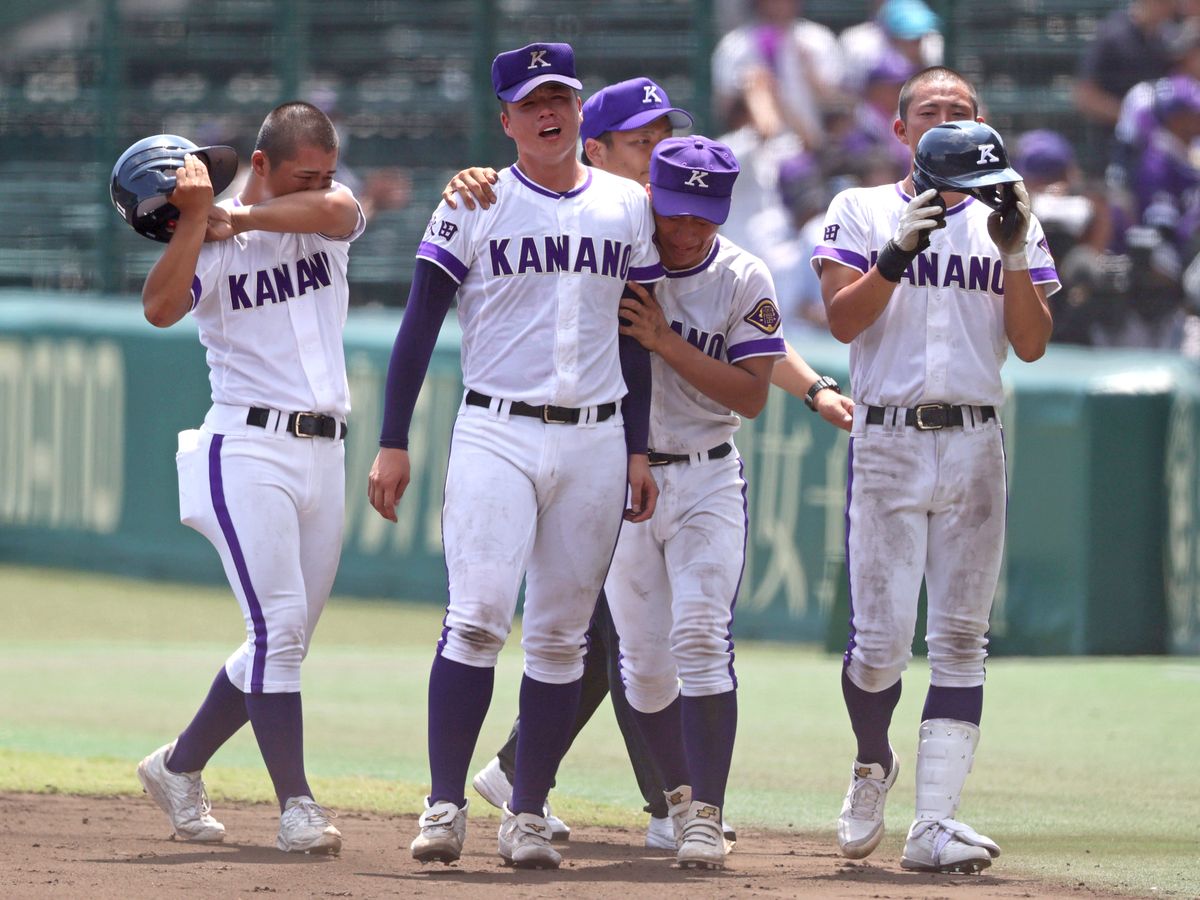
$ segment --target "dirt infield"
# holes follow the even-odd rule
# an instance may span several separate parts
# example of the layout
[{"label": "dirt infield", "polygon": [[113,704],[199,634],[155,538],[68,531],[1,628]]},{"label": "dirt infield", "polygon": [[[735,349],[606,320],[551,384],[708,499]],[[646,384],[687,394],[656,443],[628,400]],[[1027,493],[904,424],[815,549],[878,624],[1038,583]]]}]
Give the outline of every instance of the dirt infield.
[{"label": "dirt infield", "polygon": [[583,827],[574,831],[559,872],[516,871],[502,866],[496,854],[492,821],[478,821],[468,839],[466,856],[455,866],[420,866],[408,854],[416,818],[342,812],[338,822],[346,841],[340,858],[285,855],[273,847],[278,812],[265,805],[222,806],[218,813],[229,834],[223,845],[193,845],[166,839],[169,829],[162,814],[144,797],[93,798],[58,795],[0,795],[0,897],[152,898],[180,895],[223,897],[272,894],[294,897],[480,896],[497,897],[557,896],[641,898],[703,894],[710,896],[925,898],[1078,898],[1116,896],[1083,884],[1072,887],[1039,883],[1006,871],[1002,864],[976,877],[930,876],[902,871],[896,860],[882,859],[874,865],[843,860],[827,846],[776,833],[751,830],[739,834],[739,844],[723,873],[684,872],[672,868],[670,854],[641,848],[641,832]]}]

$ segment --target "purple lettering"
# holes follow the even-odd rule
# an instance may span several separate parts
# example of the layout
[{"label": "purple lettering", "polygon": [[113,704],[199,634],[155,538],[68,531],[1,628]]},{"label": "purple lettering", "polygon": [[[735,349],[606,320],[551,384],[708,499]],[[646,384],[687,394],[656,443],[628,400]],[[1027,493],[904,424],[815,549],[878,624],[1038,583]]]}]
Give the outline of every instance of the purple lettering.
[{"label": "purple lettering", "polygon": [[995,260],[992,274],[991,285],[992,292],[998,295],[1004,295],[1004,290],[1003,269],[1002,260]]},{"label": "purple lettering", "polygon": [[262,307],[268,299],[271,303],[279,303],[273,289],[270,274],[265,270],[259,270],[256,274],[256,306]]},{"label": "purple lettering", "polygon": [[288,299],[295,296],[293,283],[292,282],[288,265],[285,263],[280,266],[272,269],[275,285],[276,294],[279,302],[284,302]]},{"label": "purple lettering", "polygon": [[917,271],[917,284],[923,286],[931,284],[936,285],[937,281],[938,253],[928,253],[920,255],[915,259]]},{"label": "purple lettering", "polygon": [[592,274],[597,274],[597,266],[596,255],[593,240],[589,237],[581,236],[578,252],[572,269],[576,272],[581,272],[585,267],[589,269]]},{"label": "purple lettering", "polygon": [[319,252],[311,257],[311,271],[316,282],[325,287],[331,286],[330,269],[328,265],[328,258],[323,252]]},{"label": "purple lettering", "polygon": [[252,303],[245,289],[245,283],[249,274],[229,275],[228,280],[231,303],[231,308],[234,310],[251,308]]},{"label": "purple lettering", "polygon": [[540,259],[537,252],[537,248],[534,239],[530,237],[522,238],[520,254],[517,271],[518,274],[523,274],[530,270],[535,271],[539,273],[543,271]]},{"label": "purple lettering", "polygon": [[670,328],[676,333],[682,337],[683,335],[683,328],[682,323],[676,320],[670,323]]},{"label": "purple lettering", "polygon": [[298,285],[297,296],[303,296],[309,289],[316,289],[317,284],[307,260],[301,257],[296,263]]},{"label": "purple lettering", "polygon": [[492,274],[493,276],[506,275],[512,275],[513,272],[506,255],[509,239],[504,239],[499,241],[495,240],[489,241],[489,245]]},{"label": "purple lettering", "polygon": [[990,261],[988,258],[972,257],[969,260],[969,289],[983,291],[987,289],[988,280],[990,273]]},{"label": "purple lettering", "polygon": [[708,351],[708,355],[715,359],[722,359],[725,346],[725,339],[723,334],[717,333],[712,336]]},{"label": "purple lettering", "polygon": [[943,287],[948,287],[954,284],[961,288],[966,289],[962,258],[956,255],[951,255],[949,258],[943,282]]},{"label": "purple lettering", "polygon": [[627,281],[631,260],[632,245],[626,244],[622,252],[620,267],[619,278],[623,281]]},{"label": "purple lettering", "polygon": [[603,243],[601,267],[601,274],[607,276],[616,278],[620,276],[620,258],[622,246],[621,242],[606,239]]},{"label": "purple lettering", "polygon": [[547,235],[544,240],[545,252],[545,264],[546,272],[551,273],[557,270],[570,271],[570,235],[563,235],[556,237]]},{"label": "purple lettering", "polygon": [[696,347],[703,352],[706,348],[710,335],[708,332],[699,331],[694,327],[689,329],[686,338],[687,342]]}]

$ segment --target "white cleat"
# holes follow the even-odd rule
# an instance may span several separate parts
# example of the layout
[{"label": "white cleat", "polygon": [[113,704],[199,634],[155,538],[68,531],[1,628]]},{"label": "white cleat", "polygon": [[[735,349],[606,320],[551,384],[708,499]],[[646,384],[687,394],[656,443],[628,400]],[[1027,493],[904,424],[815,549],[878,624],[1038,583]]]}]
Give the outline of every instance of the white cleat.
[{"label": "white cleat", "polygon": [[413,858],[423,863],[441,862],[447,865],[460,859],[465,838],[468,803],[461,808],[449,801],[441,801],[430,806],[426,798],[426,807],[419,820],[420,832],[411,845]]},{"label": "white cleat", "polygon": [[726,853],[720,811],[716,806],[698,801],[692,801],[686,815],[676,859],[678,868],[723,869]]},{"label": "white cleat", "polygon": [[724,846],[726,855],[732,853],[736,846],[737,840],[736,831],[729,820],[722,819],[722,829],[724,842]]},{"label": "white cleat", "polygon": [[166,768],[166,762],[175,746],[174,740],[143,759],[137,768],[137,774],[144,790],[166,814],[176,837],[182,840],[197,842],[221,842],[225,835],[225,826],[210,815],[211,808],[200,772],[175,773]]},{"label": "white cleat", "polygon": [[884,832],[884,810],[888,792],[895,782],[899,771],[899,759],[893,751],[891,770],[885,776],[882,765],[875,763],[864,765],[856,761],[854,765],[852,781],[846,794],[838,821],[837,836],[839,848],[843,856],[852,859],[862,859],[874,851],[882,839]]},{"label": "white cleat", "polygon": [[328,821],[337,815],[307,796],[289,797],[281,816],[276,845],[280,850],[287,852],[338,855],[342,846],[342,837],[340,831]]},{"label": "white cleat", "polygon": [[[502,768],[498,757],[494,757],[487,765],[474,776],[472,783],[475,789],[488,803],[501,810],[511,800],[512,786]],[[544,809],[544,816],[551,829],[551,840],[555,842],[569,842],[571,829],[561,818],[554,816],[548,802]]]},{"label": "white cleat", "polygon": [[660,818],[652,816],[646,831],[645,844],[646,848],[676,851],[678,848],[678,840],[676,836],[675,824],[670,816]]},{"label": "white cleat", "polygon": [[513,814],[505,803],[498,835],[498,852],[505,864],[517,868],[544,869],[558,869],[562,857],[551,845],[550,827],[545,817],[529,813]]},{"label": "white cleat", "polygon": [[954,819],[918,820],[910,827],[900,866],[905,869],[948,874],[976,874],[991,865],[993,859],[1000,855],[1000,849],[995,842]]}]

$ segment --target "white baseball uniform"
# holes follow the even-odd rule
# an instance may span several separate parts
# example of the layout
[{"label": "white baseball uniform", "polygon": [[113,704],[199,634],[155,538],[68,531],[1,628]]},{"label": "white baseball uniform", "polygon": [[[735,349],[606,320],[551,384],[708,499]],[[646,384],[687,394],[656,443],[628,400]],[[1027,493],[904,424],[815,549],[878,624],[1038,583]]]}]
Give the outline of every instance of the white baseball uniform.
[{"label": "white baseball uniform", "polygon": [[[1007,499],[1003,437],[998,411],[1003,399],[1000,369],[1008,350],[1003,313],[1004,275],[1000,253],[987,233],[988,206],[969,198],[947,210],[945,228],[932,231],[930,247],[913,261],[879,318],[852,340],[849,377],[856,400],[847,484],[847,554],[850,577],[851,637],[847,651],[848,675],[862,690],[879,691],[896,683],[910,658],[922,576],[927,584],[930,683],[943,687],[973,687],[983,684],[988,622],[1002,557]],[[826,215],[823,241],[813,253],[814,268],[832,261],[865,273],[892,235],[909,198],[898,184],[846,190],[835,198]],[[1041,227],[1034,218],[1025,243],[1032,280],[1052,293],[1061,286]],[[904,422],[926,403],[948,403],[961,408],[962,424],[926,431]]]},{"label": "white baseball uniform", "polygon": [[[464,387],[492,399],[486,408],[463,403],[454,429],[445,492],[443,531],[450,594],[441,653],[456,663],[492,667],[510,630],[520,585],[528,568],[523,624],[526,675],[543,682],[563,685],[581,677],[585,634],[620,528],[626,492],[627,453],[618,401],[626,394],[617,348],[618,305],[626,280],[654,281],[661,277],[648,198],[636,183],[592,168],[582,186],[562,194],[541,187],[512,166],[499,172],[495,203],[486,211],[453,210],[443,202],[435,213],[417,255],[442,267],[458,284],[458,314],[463,333],[461,353]],[[510,412],[512,402],[581,409],[579,424],[551,424]]]},{"label": "white baseball uniform", "polygon": [[[193,312],[207,354],[213,403],[200,429],[181,432],[177,456],[181,520],[208,538],[217,549],[246,621],[247,640],[225,663],[229,680],[244,692],[295,692],[300,690],[300,666],[332,586],[340,555],[344,504],[344,424],[350,408],[341,335],[348,310],[347,263],[350,243],[362,233],[366,222],[360,210],[357,228],[347,237],[251,231],[202,246],[192,286]],[[298,411],[326,416],[334,437],[298,437],[289,430],[289,417]],[[292,424],[296,430],[310,430],[317,420],[307,417]]]},{"label": "white baseball uniform", "polygon": [[[604,588],[620,638],[622,674],[630,704],[640,712],[654,713],[669,705],[681,691],[688,697],[727,693],[735,687],[731,625],[744,565],[748,519],[743,463],[731,440],[741,421],[737,415],[690,384],[657,355],[652,355],[653,381],[649,443],[653,453],[689,457],[652,468],[661,492],[655,514],[648,522],[624,525]],[[760,356],[782,357],[786,352],[772,279],[764,263],[726,239],[718,236],[704,261],[692,269],[668,272],[655,294],[672,329],[711,357],[729,363]]]}]

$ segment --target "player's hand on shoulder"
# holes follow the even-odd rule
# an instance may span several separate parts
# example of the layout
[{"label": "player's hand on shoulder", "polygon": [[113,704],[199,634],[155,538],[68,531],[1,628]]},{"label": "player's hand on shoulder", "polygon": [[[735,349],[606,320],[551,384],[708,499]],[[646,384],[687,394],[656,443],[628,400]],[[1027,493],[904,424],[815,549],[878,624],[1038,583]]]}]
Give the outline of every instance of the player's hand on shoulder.
[{"label": "player's hand on shoulder", "polygon": [[930,189],[911,199],[906,206],[897,225],[897,229],[892,239],[899,249],[909,252],[920,252],[929,246],[929,233],[934,229],[945,226],[944,208],[936,190]]},{"label": "player's hand on shoulder", "polygon": [[184,158],[184,166],[176,170],[176,186],[168,198],[169,202],[180,210],[181,215],[207,214],[207,209],[213,205],[214,194],[208,170],[196,155],[188,153]]},{"label": "player's hand on shoulder", "polygon": [[1021,180],[1004,186],[1004,195],[1000,209],[990,214],[988,218],[988,231],[991,238],[1001,252],[1007,254],[1024,253],[1025,246],[1031,219],[1029,194]]},{"label": "player's hand on shoulder", "polygon": [[854,401],[835,390],[822,390],[817,393],[813,401],[814,408],[823,419],[836,427],[846,431],[851,431],[854,405]]},{"label": "player's hand on shoulder", "polygon": [[624,512],[624,520],[634,523],[648,521],[654,512],[659,494],[659,489],[652,475],[647,454],[629,454],[628,475],[630,506]]},{"label": "player's hand on shoulder", "polygon": [[451,209],[458,209],[456,197],[461,197],[463,203],[468,210],[475,210],[477,202],[479,207],[486,210],[496,201],[496,194],[492,187],[498,180],[498,173],[490,167],[470,167],[459,172],[451,178],[441,195],[443,199]]},{"label": "player's hand on shoulder", "polygon": [[410,482],[410,461],[408,451],[396,448],[381,448],[372,465],[368,479],[368,500],[381,516],[393,522],[397,521],[395,509]]},{"label": "player's hand on shoulder", "polygon": [[[627,282],[626,295],[621,299],[619,309],[619,332],[634,338],[648,351],[654,352],[660,347],[661,343],[671,332],[663,310],[655,297],[640,284],[633,282]],[[631,292],[635,296],[628,296]]]}]

